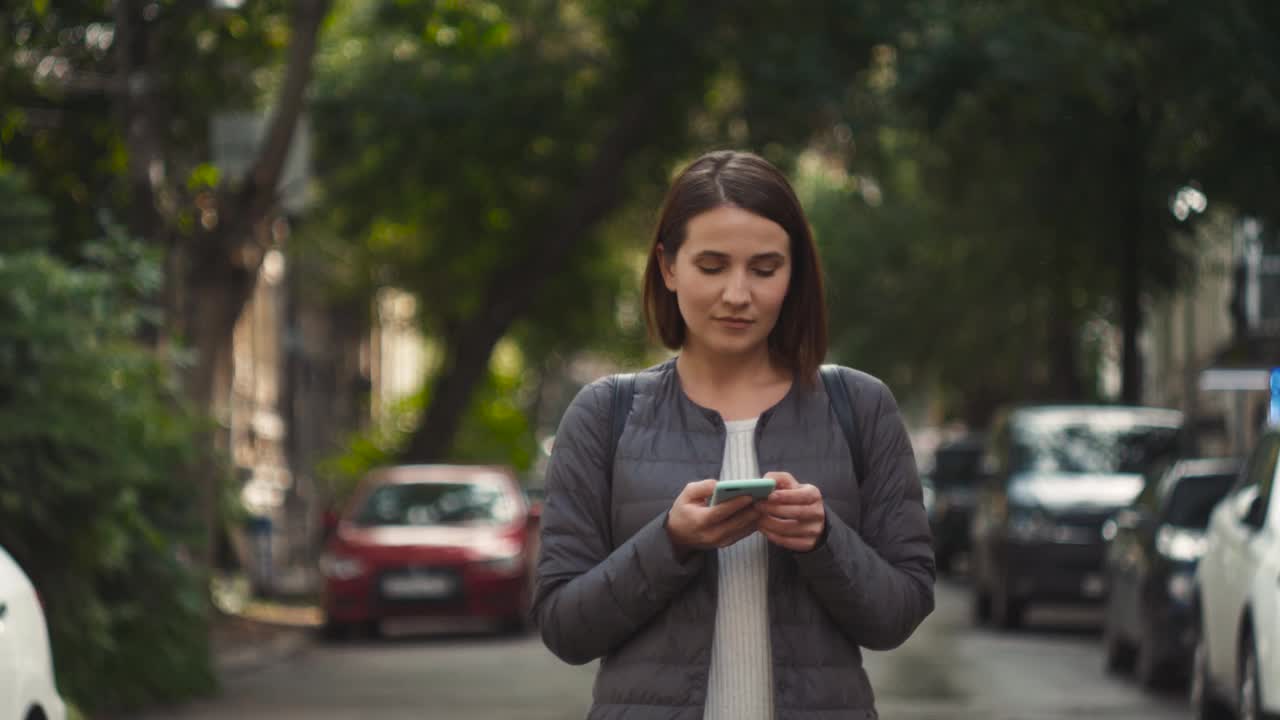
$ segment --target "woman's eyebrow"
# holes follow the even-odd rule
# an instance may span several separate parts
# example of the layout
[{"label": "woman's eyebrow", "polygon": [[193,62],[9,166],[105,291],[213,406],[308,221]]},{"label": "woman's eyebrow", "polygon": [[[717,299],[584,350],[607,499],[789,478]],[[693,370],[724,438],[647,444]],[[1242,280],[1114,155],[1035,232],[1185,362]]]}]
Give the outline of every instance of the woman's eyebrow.
[{"label": "woman's eyebrow", "polygon": [[[780,262],[785,262],[786,257],[783,253],[777,252],[770,252],[754,255],[749,258],[749,262],[773,261]],[[710,250],[705,250],[698,253],[694,259],[708,259],[725,261],[730,259],[729,254],[723,252]]]}]

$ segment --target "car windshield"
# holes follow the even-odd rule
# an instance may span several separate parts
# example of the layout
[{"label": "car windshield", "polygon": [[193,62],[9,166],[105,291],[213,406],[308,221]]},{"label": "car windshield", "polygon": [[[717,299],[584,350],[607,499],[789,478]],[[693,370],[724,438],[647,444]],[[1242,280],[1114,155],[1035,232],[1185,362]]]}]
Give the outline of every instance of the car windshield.
[{"label": "car windshield", "polygon": [[1055,425],[1030,425],[1024,428],[1013,448],[1012,465],[1015,472],[1072,473],[1143,473],[1150,463],[1176,450],[1178,431],[1177,427],[1129,424],[1119,425],[1078,423]]},{"label": "car windshield", "polygon": [[491,525],[508,522],[515,517],[516,511],[512,498],[499,487],[487,484],[469,483],[401,483],[380,486],[370,494],[356,516],[355,521],[358,525],[373,526]]},{"label": "car windshield", "polygon": [[1207,528],[1210,515],[1215,506],[1226,494],[1236,480],[1236,474],[1220,474],[1216,475],[1194,476],[1183,478],[1175,487],[1169,498],[1166,511],[1166,521],[1171,525],[1185,528],[1202,530]]}]

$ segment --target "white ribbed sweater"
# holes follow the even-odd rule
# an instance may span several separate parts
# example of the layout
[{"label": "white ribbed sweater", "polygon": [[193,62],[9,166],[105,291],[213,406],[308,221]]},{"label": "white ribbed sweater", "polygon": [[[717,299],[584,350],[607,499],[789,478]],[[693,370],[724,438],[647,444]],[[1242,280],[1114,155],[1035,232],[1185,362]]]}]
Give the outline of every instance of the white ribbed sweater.
[{"label": "white ribbed sweater", "polygon": [[[773,716],[773,692],[772,663],[767,600],[767,540],[757,532],[731,546],[719,550],[718,595],[705,720],[771,720]],[[755,419],[725,422],[727,435],[720,480],[743,479],[759,477],[754,442]]]}]

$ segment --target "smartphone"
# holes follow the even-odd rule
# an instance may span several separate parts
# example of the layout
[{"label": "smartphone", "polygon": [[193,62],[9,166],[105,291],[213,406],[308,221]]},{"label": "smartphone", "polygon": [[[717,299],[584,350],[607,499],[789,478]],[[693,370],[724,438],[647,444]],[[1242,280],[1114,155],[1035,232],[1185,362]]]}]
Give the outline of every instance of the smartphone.
[{"label": "smartphone", "polygon": [[756,501],[765,499],[773,492],[776,486],[776,480],[768,478],[760,478],[758,479],[726,480],[718,481],[711,497],[708,502],[708,506],[713,506],[744,495],[752,496]]}]

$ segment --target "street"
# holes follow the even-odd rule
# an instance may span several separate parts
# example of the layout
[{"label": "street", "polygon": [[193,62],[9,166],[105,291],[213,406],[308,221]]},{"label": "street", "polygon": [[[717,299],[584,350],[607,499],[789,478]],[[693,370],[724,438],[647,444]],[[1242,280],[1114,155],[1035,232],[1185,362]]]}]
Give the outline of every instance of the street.
[{"label": "street", "polygon": [[[148,719],[325,720],[358,718],[479,720],[497,718],[567,720],[585,716],[595,666],[570,667],[555,660],[533,635],[517,638],[495,638],[480,636],[404,637],[339,645],[316,644],[291,661],[257,672],[227,678],[221,698],[149,715]],[[1057,720],[1084,716],[1133,720],[1173,720],[1191,717],[1180,692],[1159,696],[1146,695],[1130,682],[1103,675],[1096,611],[1032,610],[1029,630],[1014,635],[974,629],[969,620],[967,587],[946,580],[938,584],[936,611],[905,646],[889,653],[868,653],[867,664],[884,720]]]}]

